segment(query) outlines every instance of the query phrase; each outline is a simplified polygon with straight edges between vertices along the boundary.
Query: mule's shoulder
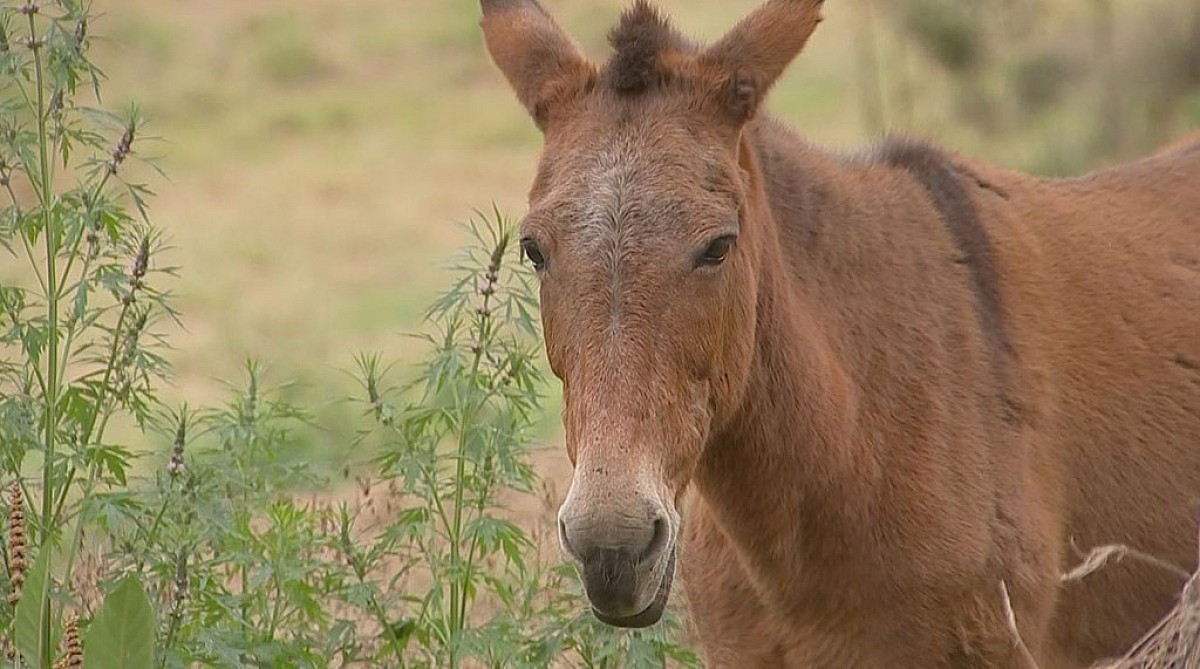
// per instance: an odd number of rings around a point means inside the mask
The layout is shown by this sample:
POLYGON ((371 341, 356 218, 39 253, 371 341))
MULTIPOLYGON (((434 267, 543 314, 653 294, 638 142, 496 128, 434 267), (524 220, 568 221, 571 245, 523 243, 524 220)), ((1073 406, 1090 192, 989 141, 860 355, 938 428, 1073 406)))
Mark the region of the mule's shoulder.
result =
POLYGON ((875 147, 872 158, 879 163, 908 173, 927 193, 962 256, 962 261, 968 268, 978 305, 981 331, 996 351, 994 370, 1002 387, 1006 386, 1003 358, 1011 350, 1001 302, 1001 281, 990 233, 983 220, 977 194, 985 190, 996 192, 1007 198, 1007 194, 978 173, 975 166, 958 156, 925 141, 900 137, 885 140, 875 147))

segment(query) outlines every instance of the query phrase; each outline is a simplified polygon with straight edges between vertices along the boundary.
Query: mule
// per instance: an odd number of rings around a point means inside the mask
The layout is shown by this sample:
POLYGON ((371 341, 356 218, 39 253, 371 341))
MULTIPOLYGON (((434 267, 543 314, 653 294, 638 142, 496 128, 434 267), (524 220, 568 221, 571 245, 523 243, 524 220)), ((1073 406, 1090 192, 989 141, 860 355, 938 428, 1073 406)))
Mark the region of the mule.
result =
POLYGON ((614 626, 643 627, 661 619, 677 574, 708 666, 877 668, 1010 667, 1074 668, 1120 653, 1172 606, 1182 583, 1177 574, 1132 560, 1114 563, 1074 583, 1059 578, 1089 548, 1117 542, 1192 570, 1200 511, 1200 134, 1159 155, 1073 179, 1035 179, 914 140, 892 139, 848 157, 814 148, 761 109, 766 94, 821 21, 821 1, 770 0, 709 47, 687 41, 646 1, 633 3, 609 37, 615 53, 604 63, 589 61, 536 0, 482 0, 482 27, 488 51, 543 135, 543 149, 520 231, 522 248, 539 276, 545 351, 564 394, 563 423, 574 476, 559 515, 561 547, 577 562, 593 613, 614 626))

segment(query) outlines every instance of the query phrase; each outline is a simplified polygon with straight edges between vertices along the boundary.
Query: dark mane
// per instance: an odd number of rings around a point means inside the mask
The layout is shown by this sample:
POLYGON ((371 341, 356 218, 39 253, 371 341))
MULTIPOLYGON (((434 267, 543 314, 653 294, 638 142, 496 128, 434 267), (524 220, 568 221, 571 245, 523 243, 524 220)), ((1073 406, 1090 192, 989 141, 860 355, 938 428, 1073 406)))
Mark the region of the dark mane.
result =
POLYGON ((670 24, 667 18, 647 0, 638 0, 622 14, 620 21, 609 34, 608 39, 615 52, 604 69, 604 80, 613 89, 621 93, 637 93, 660 83, 667 73, 660 59, 668 51, 689 51, 693 48, 670 24))
POLYGON ((1017 406, 1013 389, 1009 387, 1007 368, 1014 351, 1007 332, 1001 295, 1001 280, 991 240, 970 192, 969 185, 979 181, 969 171, 936 146, 904 138, 889 138, 877 148, 876 154, 880 162, 908 173, 926 190, 951 234, 961 254, 959 262, 967 267, 976 299, 981 332, 993 349, 993 371, 1005 402, 1005 418, 1012 418, 1017 406))

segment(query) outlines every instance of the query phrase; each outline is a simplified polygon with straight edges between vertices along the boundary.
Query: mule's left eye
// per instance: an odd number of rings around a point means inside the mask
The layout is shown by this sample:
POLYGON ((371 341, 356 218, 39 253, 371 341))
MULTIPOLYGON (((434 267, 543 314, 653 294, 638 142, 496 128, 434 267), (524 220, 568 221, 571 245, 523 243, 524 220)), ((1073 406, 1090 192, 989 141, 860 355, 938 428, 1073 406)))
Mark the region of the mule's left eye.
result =
POLYGON ((726 259, 729 252, 735 244, 737 239, 735 235, 726 235, 713 240, 705 249, 697 259, 697 266, 717 266, 723 263, 726 259))
POLYGON ((520 243, 525 256, 531 261, 534 266, 535 270, 540 271, 545 268, 546 260, 541 250, 536 241, 531 238, 523 238, 520 243))

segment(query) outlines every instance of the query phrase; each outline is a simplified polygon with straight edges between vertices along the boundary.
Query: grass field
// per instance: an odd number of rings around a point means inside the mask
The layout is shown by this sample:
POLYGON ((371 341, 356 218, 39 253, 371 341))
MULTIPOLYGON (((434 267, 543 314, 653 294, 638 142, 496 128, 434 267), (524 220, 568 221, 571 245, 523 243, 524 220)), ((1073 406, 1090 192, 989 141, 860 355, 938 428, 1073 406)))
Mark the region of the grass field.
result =
MULTIPOLYGON (((476 0, 205 0, 124 0, 95 3, 104 16, 92 30, 109 38, 93 55, 109 76, 107 107, 118 108, 135 99, 145 110, 168 181, 153 176, 152 218, 167 229, 177 249, 166 260, 183 268, 177 291, 185 329, 171 334, 177 385, 167 395, 201 403, 217 400, 221 379, 234 378, 247 355, 267 362, 278 380, 293 380, 306 403, 318 407, 326 431, 314 436, 313 451, 337 457, 347 410, 331 403, 352 388, 343 373, 356 350, 380 350, 388 357, 409 360, 414 352, 403 333, 419 327, 422 308, 447 280, 439 265, 466 238, 455 224, 495 205, 514 217, 521 215, 540 140, 487 57, 479 33, 476 0)), ((999 140, 953 118, 947 84, 928 72, 921 59, 888 40, 887 25, 876 22, 885 76, 904 74, 915 105, 892 105, 888 125, 938 138, 948 145, 1016 167, 1071 170, 1082 166, 1056 158, 1054 148, 1081 128, 1080 110, 1094 106, 1096 92, 1087 90, 1023 130, 1021 141, 999 140)), ((830 3, 825 24, 774 94, 769 106, 816 142, 847 149, 869 138, 860 119, 854 56, 862 26, 853 3, 830 3)), ((593 56, 604 54, 604 32, 624 6, 621 0, 548 0, 548 4, 593 56)), ((704 39, 716 37, 754 4, 755 0, 663 0, 685 32, 704 39)), ((1059 0, 1045 18, 1066 29, 1083 1, 1059 0)), ((1128 0, 1118 3, 1131 36, 1146 22, 1128 0)), ((557 412, 550 410, 544 423, 547 438, 557 432, 557 412)))

